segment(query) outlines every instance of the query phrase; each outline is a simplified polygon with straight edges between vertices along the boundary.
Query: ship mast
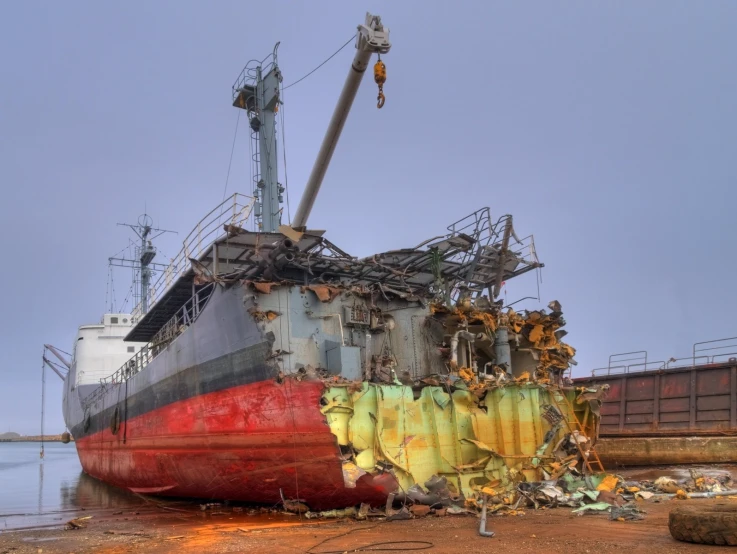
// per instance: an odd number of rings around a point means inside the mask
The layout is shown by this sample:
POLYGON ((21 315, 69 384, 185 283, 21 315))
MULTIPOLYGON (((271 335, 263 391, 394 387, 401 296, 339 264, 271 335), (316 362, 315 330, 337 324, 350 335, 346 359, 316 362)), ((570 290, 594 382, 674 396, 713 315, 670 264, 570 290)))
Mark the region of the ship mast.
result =
POLYGON ((253 147, 254 177, 255 187, 253 192, 256 200, 254 215, 258 224, 258 230, 269 233, 277 232, 281 222, 284 187, 278 182, 277 163, 276 115, 280 105, 280 88, 282 76, 277 63, 278 42, 271 54, 261 61, 252 60, 248 63, 233 86, 233 106, 246 110, 252 132, 253 147))
POLYGON ((152 262, 157 252, 152 240, 165 233, 177 233, 173 231, 154 228, 152 219, 148 214, 143 214, 138 219, 138 224, 119 223, 118 225, 130 227, 140 240, 140 244, 136 245, 135 259, 110 257, 109 266, 128 267, 134 270, 134 305, 140 305, 142 314, 148 313, 148 293, 152 277, 155 271, 166 269, 166 265, 152 262))

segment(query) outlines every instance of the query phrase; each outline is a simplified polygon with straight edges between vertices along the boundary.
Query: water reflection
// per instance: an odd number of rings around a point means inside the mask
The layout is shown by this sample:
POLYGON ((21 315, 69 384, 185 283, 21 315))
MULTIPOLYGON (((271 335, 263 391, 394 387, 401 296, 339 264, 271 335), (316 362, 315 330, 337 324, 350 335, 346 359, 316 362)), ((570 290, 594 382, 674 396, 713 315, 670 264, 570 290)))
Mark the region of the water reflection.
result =
POLYGON ((140 506, 142 500, 131 493, 105 484, 83 473, 74 444, 46 443, 44 459, 39 459, 37 443, 0 443, 0 517, 0 530, 14 528, 54 524, 67 519, 68 513, 82 509, 89 510, 122 509, 133 505, 140 506))
POLYGON ((104 483, 80 471, 74 482, 62 482, 60 489, 61 505, 66 508, 102 509, 127 507, 140 504, 141 499, 128 491, 104 483))
POLYGON ((39 471, 38 504, 38 514, 43 513, 43 482, 44 468, 43 457, 42 455, 39 465, 39 471))

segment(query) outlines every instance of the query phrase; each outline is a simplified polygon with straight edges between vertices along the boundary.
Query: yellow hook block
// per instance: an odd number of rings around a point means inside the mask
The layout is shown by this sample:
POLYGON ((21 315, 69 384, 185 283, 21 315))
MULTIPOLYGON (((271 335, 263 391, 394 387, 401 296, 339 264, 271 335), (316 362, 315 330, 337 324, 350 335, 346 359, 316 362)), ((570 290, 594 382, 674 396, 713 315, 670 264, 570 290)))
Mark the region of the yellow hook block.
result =
POLYGON ((385 97, 383 93, 383 86, 386 81, 386 67, 384 63, 379 59, 374 66, 374 74, 375 82, 377 83, 379 91, 377 99, 377 108, 382 108, 385 102, 385 97))

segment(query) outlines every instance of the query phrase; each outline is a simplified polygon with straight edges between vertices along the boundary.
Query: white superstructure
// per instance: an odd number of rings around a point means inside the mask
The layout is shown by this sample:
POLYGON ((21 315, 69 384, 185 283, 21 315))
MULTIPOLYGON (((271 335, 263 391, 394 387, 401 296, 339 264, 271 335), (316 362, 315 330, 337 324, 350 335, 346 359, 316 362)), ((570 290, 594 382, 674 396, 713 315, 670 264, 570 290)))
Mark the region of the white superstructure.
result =
POLYGON ((101 324, 94 325, 85 325, 80 327, 78 333, 73 353, 73 364, 76 364, 76 381, 75 386, 95 384, 100 385, 100 379, 108 377, 122 366, 144 346, 144 342, 124 342, 124 338, 133 325, 133 319, 130 314, 116 313, 104 314, 101 324))

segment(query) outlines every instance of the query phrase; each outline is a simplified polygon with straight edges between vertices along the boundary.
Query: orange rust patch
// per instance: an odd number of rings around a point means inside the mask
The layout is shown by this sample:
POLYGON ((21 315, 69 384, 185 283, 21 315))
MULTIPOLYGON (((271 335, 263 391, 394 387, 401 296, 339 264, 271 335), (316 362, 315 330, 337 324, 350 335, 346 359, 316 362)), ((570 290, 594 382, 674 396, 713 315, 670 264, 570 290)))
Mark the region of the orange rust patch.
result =
POLYGON ((315 294, 321 302, 330 302, 339 296, 342 290, 336 287, 332 287, 327 285, 309 285, 302 288, 305 289, 310 290, 315 293, 315 294))

